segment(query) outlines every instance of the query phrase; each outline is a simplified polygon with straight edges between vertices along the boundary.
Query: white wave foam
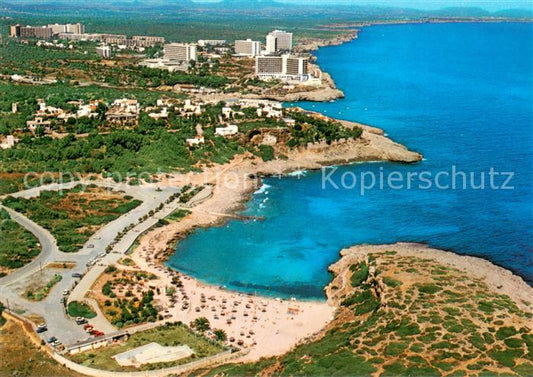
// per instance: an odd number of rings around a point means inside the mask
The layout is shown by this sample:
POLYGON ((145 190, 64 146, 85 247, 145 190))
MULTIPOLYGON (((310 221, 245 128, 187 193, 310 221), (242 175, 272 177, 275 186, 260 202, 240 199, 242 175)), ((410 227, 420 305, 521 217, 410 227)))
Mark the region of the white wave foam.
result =
POLYGON ((254 195, 257 195, 265 193, 266 194, 268 193, 267 189, 271 187, 271 186, 267 184, 263 184, 259 189, 254 192, 254 195))
POLYGON ((286 174, 289 176, 294 177, 303 176, 307 175, 307 171, 305 170, 299 170, 286 174))

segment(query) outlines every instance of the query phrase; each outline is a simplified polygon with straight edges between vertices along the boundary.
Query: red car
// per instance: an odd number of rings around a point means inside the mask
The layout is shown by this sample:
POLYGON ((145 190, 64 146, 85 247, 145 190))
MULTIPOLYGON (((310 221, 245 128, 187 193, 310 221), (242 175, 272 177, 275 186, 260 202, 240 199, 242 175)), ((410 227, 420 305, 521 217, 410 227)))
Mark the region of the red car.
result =
POLYGON ((92 335, 96 337, 102 336, 105 334, 102 332, 97 330, 93 330, 89 333, 92 335))

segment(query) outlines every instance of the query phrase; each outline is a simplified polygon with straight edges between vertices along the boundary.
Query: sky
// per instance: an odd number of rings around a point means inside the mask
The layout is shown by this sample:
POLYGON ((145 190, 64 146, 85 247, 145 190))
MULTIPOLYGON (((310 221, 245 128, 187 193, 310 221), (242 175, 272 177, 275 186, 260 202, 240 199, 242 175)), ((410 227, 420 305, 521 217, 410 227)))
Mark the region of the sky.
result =
MULTIPOLYGON (((426 10, 439 9, 449 7, 479 7, 491 11, 496 11, 504 9, 514 9, 518 8, 527 9, 533 9, 533 0, 275 0, 279 2, 290 3, 317 4, 330 4, 332 3, 350 5, 369 5, 399 7, 405 7, 426 10)), ((198 2, 213 2, 218 0, 194 0, 198 2)))

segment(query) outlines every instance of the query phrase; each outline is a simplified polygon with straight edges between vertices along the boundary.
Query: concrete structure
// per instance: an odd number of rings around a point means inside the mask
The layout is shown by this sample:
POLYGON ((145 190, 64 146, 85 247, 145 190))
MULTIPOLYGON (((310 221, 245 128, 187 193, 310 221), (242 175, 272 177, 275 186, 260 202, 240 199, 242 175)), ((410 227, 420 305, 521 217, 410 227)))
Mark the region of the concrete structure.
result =
POLYGON ((235 52, 237 55, 248 56, 256 56, 260 55, 261 49, 261 43, 257 41, 253 41, 250 39, 246 39, 248 40, 236 40, 235 43, 235 52))
POLYGON ((105 42, 109 44, 128 47, 151 47, 155 46, 159 44, 163 44, 165 41, 164 37, 148 36, 135 36, 129 39, 124 35, 110 35, 105 37, 105 42))
POLYGON ((256 56, 256 76, 262 79, 298 80, 301 81, 309 80, 308 69, 308 59, 303 57, 299 57, 286 54, 287 55, 275 56, 256 56))
POLYGON ((186 71, 189 67, 189 62, 173 61, 166 59, 146 59, 139 63, 140 67, 141 66, 154 69, 162 69, 170 71, 168 72, 181 71, 186 71))
POLYGON ((205 141, 204 137, 198 137, 197 135, 197 137, 185 140, 189 146, 200 145, 198 144, 203 144, 205 141))
POLYGON ((39 127, 44 127, 45 132, 49 131, 51 126, 51 122, 43 119, 42 117, 37 117, 33 120, 30 120, 26 122, 26 124, 30 131, 35 132, 38 126, 39 127))
POLYGON ((167 107, 163 107, 161 111, 162 112, 156 113, 157 112, 152 112, 148 114, 149 116, 150 117, 157 120, 158 119, 164 119, 168 118, 168 111, 167 107))
POLYGON ((118 124, 123 126, 128 125, 136 125, 138 121, 140 108, 137 100, 133 99, 128 99, 124 98, 115 100, 106 114, 106 120, 113 124, 118 124))
POLYGON ((67 31, 66 25, 62 24, 57 24, 49 24, 48 27, 50 27, 52 30, 53 34, 58 35, 56 34, 62 33, 66 33, 67 31))
POLYGON ((152 47, 159 44, 164 44, 166 38, 162 37, 152 36, 133 36, 131 40, 133 41, 136 46, 141 47, 152 47))
POLYGON ((42 27, 23 26, 19 25, 11 26, 10 33, 11 31, 11 37, 24 38, 51 39, 53 34, 52 28, 44 26, 42 27))
POLYGON ((10 28, 10 33, 11 37, 22 38, 29 38, 50 39, 53 35, 59 36, 63 34, 82 34, 85 32, 85 28, 83 24, 79 23, 71 24, 59 24, 50 24, 46 26, 38 27, 29 26, 13 25, 10 28))
POLYGON ((277 44, 277 40, 276 36, 269 34, 266 37, 266 45, 265 50, 267 54, 272 54, 276 52, 277 44))
POLYGON ((74 23, 76 24, 66 24, 66 31, 67 33, 80 34, 84 34, 85 32, 85 28, 83 24, 79 23, 74 23))
POLYGON ((111 56, 111 47, 107 45, 103 45, 96 48, 96 50, 97 54, 101 56, 103 58, 110 58, 111 56))
POLYGON ((8 135, 4 138, 3 139, 0 135, 0 149, 7 149, 12 148, 19 139, 15 139, 13 135, 8 135))
POLYGON ((126 35, 108 34, 102 34, 94 33, 90 34, 86 33, 69 33, 65 32, 63 33, 59 33, 58 36, 59 38, 64 39, 78 41, 76 40, 87 41, 105 41, 112 38, 124 40, 126 39, 126 35))
POLYGON ((14 38, 16 37, 20 37, 20 30, 22 26, 19 24, 15 25, 10 26, 10 36, 14 38))
POLYGON ((294 34, 279 30, 275 30, 271 32, 266 36, 266 49, 267 53, 274 53, 280 51, 291 51, 293 42, 293 35, 294 34))
POLYGON ((78 118, 83 117, 87 117, 91 118, 99 116, 96 110, 98 107, 99 102, 98 100, 94 100, 87 104, 88 105, 82 104, 83 103, 78 104, 78 109, 76 113, 76 117, 78 118))
POLYGON ((85 29, 84 25, 80 23, 70 24, 59 24, 55 23, 57 24, 51 24, 47 25, 47 27, 51 28, 54 35, 58 35, 61 33, 81 34, 85 33, 85 29))
POLYGON ((132 45, 131 40, 128 40, 125 36, 119 35, 117 36, 110 36, 105 38, 105 43, 113 45, 126 45, 124 46, 132 45), (129 41, 130 43, 127 42, 129 41))
POLYGON ((228 125, 225 127, 217 127, 215 130, 215 134, 226 137, 226 136, 230 136, 234 135, 238 133, 238 126, 234 125, 228 125))
POLYGON ((153 342, 113 356, 113 358, 120 366, 133 366, 138 367, 144 364, 158 363, 163 362, 170 362, 189 357, 195 353, 193 351, 188 345, 171 347, 166 347, 154 342, 153 342))
POLYGON ((188 63, 191 61, 197 61, 197 46, 194 44, 174 43, 164 44, 164 59, 171 61, 180 62, 184 62, 188 63))
POLYGON ((223 46, 227 44, 227 41, 225 40, 198 40, 198 46, 202 47, 209 46, 223 46))

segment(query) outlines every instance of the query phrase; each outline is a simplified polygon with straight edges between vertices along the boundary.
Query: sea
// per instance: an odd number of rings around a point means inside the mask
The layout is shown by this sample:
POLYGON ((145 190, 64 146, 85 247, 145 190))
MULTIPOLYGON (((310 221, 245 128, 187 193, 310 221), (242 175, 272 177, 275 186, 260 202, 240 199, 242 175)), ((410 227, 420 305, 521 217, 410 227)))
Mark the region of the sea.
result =
POLYGON ((480 257, 513 271, 532 285, 533 276, 533 23, 450 23, 444 24, 378 25, 364 28, 353 42, 338 46, 321 48, 316 54, 319 65, 333 77, 346 98, 328 103, 290 103, 333 117, 360 122, 382 128, 390 138, 425 156, 422 162, 410 165, 379 162, 360 163, 318 171, 303 171, 284 177, 268 177, 242 212, 248 215, 265 216, 263 221, 230 221, 222 226, 198 230, 177 244, 175 253, 168 261, 169 266, 206 282, 242 292, 276 297, 321 300, 325 298, 323 289, 332 279, 327 267, 338 259, 340 249, 353 245, 416 242, 462 254, 480 257))

